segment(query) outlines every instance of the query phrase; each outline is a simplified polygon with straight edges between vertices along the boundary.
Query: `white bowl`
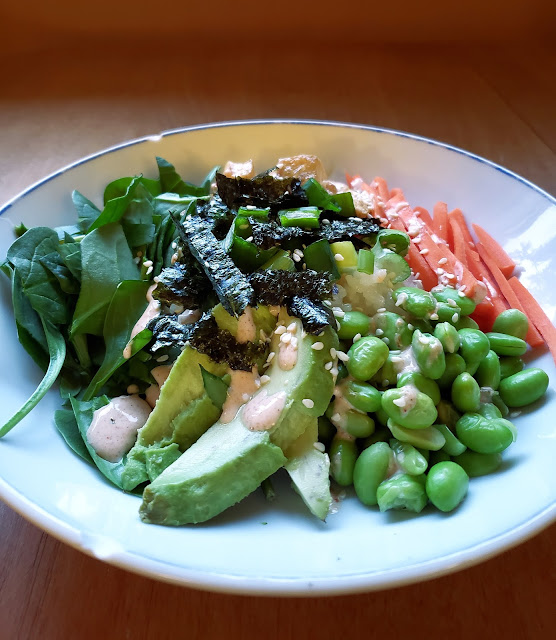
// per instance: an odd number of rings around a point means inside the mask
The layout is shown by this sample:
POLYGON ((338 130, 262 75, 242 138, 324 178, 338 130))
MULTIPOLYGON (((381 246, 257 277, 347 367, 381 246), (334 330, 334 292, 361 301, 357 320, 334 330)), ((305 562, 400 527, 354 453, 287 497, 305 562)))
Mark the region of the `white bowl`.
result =
MULTIPOLYGON (((53 413, 61 401, 56 391, 50 392, 36 409, 0 443, 0 498, 38 526, 71 545, 108 562, 155 578, 217 591, 297 595, 346 593, 384 588, 434 577, 477 563, 532 536, 556 518, 556 475, 552 472, 556 454, 555 389, 556 373, 551 357, 544 352, 534 362, 548 372, 552 381, 546 398, 514 420, 519 432, 518 441, 506 452, 502 470, 492 475, 471 480, 469 495, 457 511, 447 516, 428 507, 422 514, 381 513, 363 506, 350 493, 324 524, 311 517, 286 482, 282 483, 276 503, 268 504, 258 492, 206 525, 171 528, 142 524, 138 516, 139 498, 114 489, 95 469, 82 462, 67 447, 53 426, 53 413)), ((556 235, 554 197, 509 171, 464 151, 412 135, 365 126, 323 122, 268 121, 213 124, 177 130, 124 143, 74 163, 30 187, 0 210, 0 257, 12 242, 10 222, 54 226, 72 221, 71 190, 77 189, 100 204, 104 185, 114 178, 140 173, 156 177, 155 155, 166 157, 188 181, 199 181, 214 164, 253 158, 259 170, 273 165, 278 157, 298 153, 317 153, 333 177, 342 178, 345 171, 371 179, 376 175, 384 176, 391 187, 400 186, 411 204, 431 208, 438 199, 463 210, 469 221, 478 221, 502 243, 522 267, 521 277, 554 321, 556 310, 556 291, 552 282, 556 252, 556 235)), ((16 340, 6 278, 1 284, 0 335, 5 336, 0 355, 1 423, 23 403, 40 379, 39 371, 16 340)))

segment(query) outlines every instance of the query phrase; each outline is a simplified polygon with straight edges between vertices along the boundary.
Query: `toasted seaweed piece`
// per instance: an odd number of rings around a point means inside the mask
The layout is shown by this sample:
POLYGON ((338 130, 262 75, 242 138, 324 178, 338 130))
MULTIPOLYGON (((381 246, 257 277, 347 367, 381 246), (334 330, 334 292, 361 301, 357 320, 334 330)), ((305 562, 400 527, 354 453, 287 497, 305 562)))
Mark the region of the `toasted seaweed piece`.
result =
POLYGON ((323 239, 333 242, 368 236, 377 233, 382 229, 378 220, 373 218, 369 219, 327 220, 327 224, 322 220, 320 228, 305 230, 298 227, 283 227, 275 222, 263 223, 250 219, 252 229, 253 243, 261 249, 268 249, 293 240, 306 244, 310 244, 318 240, 323 239))
POLYGON ((198 351, 207 355, 216 362, 227 363, 231 369, 250 371, 257 361, 261 359, 266 349, 265 343, 238 343, 230 332, 219 328, 211 312, 206 312, 197 322, 187 325, 181 325, 178 321, 176 316, 160 316, 154 319, 148 324, 148 328, 153 332, 153 341, 148 349, 156 357, 162 353, 166 354, 171 352, 176 358, 176 352, 182 351, 187 342, 198 351))
POLYGON ((249 276, 249 281, 255 292, 257 302, 267 305, 279 305, 284 306, 287 302, 295 297, 299 297, 318 302, 331 296, 332 286, 328 272, 319 272, 311 270, 296 272, 277 270, 265 270, 255 272, 249 276))
POLYGON ((300 319, 305 330, 309 333, 314 334, 318 333, 330 325, 335 329, 336 325, 335 318, 331 309, 323 304, 301 296, 295 296, 287 302, 287 307, 290 314, 300 319))
POLYGON ((230 315, 239 316, 254 299, 254 291, 244 274, 239 270, 230 257, 226 254, 222 245, 212 232, 210 222, 197 216, 188 215, 183 221, 171 211, 170 213, 180 236, 211 282, 218 297, 223 306, 230 315))
POLYGON ((176 262, 173 266, 163 269, 157 278, 157 285, 153 292, 153 297, 168 305, 173 303, 182 305, 187 309, 196 309, 203 306, 203 302, 213 292, 211 283, 199 265, 192 256, 185 254, 182 262, 176 262))
POLYGON ((196 202, 196 212, 198 216, 210 223, 213 233, 218 240, 224 239, 236 215, 224 204, 219 196, 215 195, 210 200, 198 199, 196 202))
POLYGON ((259 207, 270 207, 273 214, 280 209, 291 208, 308 205, 307 195, 301 186, 301 182, 294 178, 280 178, 272 176, 267 173, 260 174, 251 179, 239 177, 230 178, 220 173, 216 173, 216 183, 219 195, 222 200, 229 208, 237 210, 239 206, 251 205, 259 207))

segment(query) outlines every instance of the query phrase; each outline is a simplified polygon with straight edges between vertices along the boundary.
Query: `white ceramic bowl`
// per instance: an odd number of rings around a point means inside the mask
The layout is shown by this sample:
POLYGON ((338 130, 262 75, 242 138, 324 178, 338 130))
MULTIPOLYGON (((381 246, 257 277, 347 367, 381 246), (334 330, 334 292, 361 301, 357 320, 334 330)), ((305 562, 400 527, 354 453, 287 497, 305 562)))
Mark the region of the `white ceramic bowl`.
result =
MULTIPOLYGON (((556 519, 556 474, 552 473, 556 453, 555 390, 556 374, 552 359, 545 352, 534 362, 549 372, 551 383, 546 399, 516 418, 519 440, 506 452, 504 465, 498 473, 471 481, 469 495, 457 511, 447 516, 428 507, 422 514, 386 513, 364 507, 350 494, 324 524, 312 518, 285 481, 279 488, 279 498, 271 505, 257 493, 207 524, 175 528, 145 525, 138 518, 139 497, 121 493, 70 451, 55 430, 52 418, 60 399, 53 390, 28 417, 0 442, 0 497, 35 524, 69 544, 110 563, 163 580, 219 591, 294 595, 329 594, 371 590, 427 579, 474 564, 535 534, 556 519)), ((228 160, 254 159, 259 170, 273 165, 278 157, 298 153, 316 153, 333 176, 341 179, 345 171, 372 179, 376 174, 385 177, 391 187, 402 186, 410 204, 431 208, 438 199, 463 209, 469 221, 478 221, 508 249, 522 267, 521 277, 554 321, 556 310, 556 290, 552 283, 556 257, 556 226, 550 220, 556 213, 554 198, 513 173, 469 153, 416 136, 364 126, 322 122, 273 121, 228 123, 191 127, 131 141, 83 159, 32 186, 0 210, 0 257, 11 243, 10 222, 53 226, 72 221, 71 190, 77 189, 100 204, 103 187, 113 178, 140 173, 156 177, 156 154, 170 160, 187 180, 200 180, 211 166, 228 160)), ((0 423, 13 413, 33 391, 41 375, 15 338, 7 280, 1 282, 0 334, 5 338, 0 354, 0 423)))

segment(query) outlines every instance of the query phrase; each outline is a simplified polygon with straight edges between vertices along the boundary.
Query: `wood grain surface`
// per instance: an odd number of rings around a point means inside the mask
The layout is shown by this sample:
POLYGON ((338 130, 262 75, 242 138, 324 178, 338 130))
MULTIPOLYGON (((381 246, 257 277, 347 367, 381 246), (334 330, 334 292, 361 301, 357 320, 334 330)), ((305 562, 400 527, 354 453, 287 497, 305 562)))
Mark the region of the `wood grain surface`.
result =
MULTIPOLYGON (((309 46, 247 44, 243 33, 241 47, 234 43, 206 44, 193 42, 107 41, 84 42, 80 47, 0 57, 3 79, 0 91, 0 202, 6 201, 32 182, 82 156, 127 139, 190 124, 222 120, 281 117, 315 118, 359 122, 409 131, 460 146, 508 167, 556 194, 555 50, 512 46, 505 48, 347 45, 333 41, 309 46)), ((102 563, 55 540, 0 503, 0 640, 98 638, 138 639, 149 638, 374 638, 553 638, 556 621, 556 524, 517 547, 479 565, 442 578, 393 590, 348 596, 295 599, 214 594, 157 582, 102 563)))

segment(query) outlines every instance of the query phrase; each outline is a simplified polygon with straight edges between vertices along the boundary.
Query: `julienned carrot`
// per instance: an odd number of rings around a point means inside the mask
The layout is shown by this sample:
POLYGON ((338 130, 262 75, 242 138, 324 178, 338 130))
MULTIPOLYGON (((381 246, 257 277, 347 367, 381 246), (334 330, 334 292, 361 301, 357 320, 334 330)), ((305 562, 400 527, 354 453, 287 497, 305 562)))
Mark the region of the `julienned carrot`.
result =
POLYGON ((468 246, 457 222, 454 218, 449 218, 449 224, 451 232, 450 235, 453 246, 452 250, 457 259, 467 267, 469 267, 466 253, 466 246, 468 246))
POLYGON ((497 241, 480 226, 477 224, 472 224, 473 228, 478 238, 480 243, 482 243, 506 279, 511 277, 514 271, 516 264, 497 241))
MULTIPOLYGON (((518 309, 527 315, 524 307, 493 258, 489 254, 486 248, 481 243, 477 243, 476 247, 481 258, 490 271, 500 290, 511 308, 518 309)), ((526 341, 533 347, 541 346, 544 342, 542 337, 535 327, 530 321, 526 341)))
POLYGON ((509 280, 509 284, 519 299, 530 321, 540 333, 544 339, 553 357, 556 364, 556 329, 548 317, 534 297, 520 281, 514 276, 509 280))
POLYGON ((414 274, 418 274, 424 289, 429 291, 438 284, 438 276, 431 268, 414 243, 411 242, 406 259, 414 274))
POLYGON ((448 211, 447 204, 443 202, 437 202, 433 208, 433 228, 437 236, 443 240, 448 244, 449 231, 448 226, 448 211))
POLYGON ((390 196, 389 195, 389 191, 386 180, 379 176, 376 176, 373 181, 376 185, 379 197, 385 205, 390 196))
POLYGON ((434 225, 433 224, 433 220, 428 210, 419 206, 413 208, 415 215, 419 217, 422 222, 430 229, 432 229, 434 225))
POLYGON ((472 246, 473 246, 474 242, 462 212, 460 208, 456 208, 448 213, 448 218, 456 221, 458 225, 460 230, 464 236, 466 242, 472 246))

